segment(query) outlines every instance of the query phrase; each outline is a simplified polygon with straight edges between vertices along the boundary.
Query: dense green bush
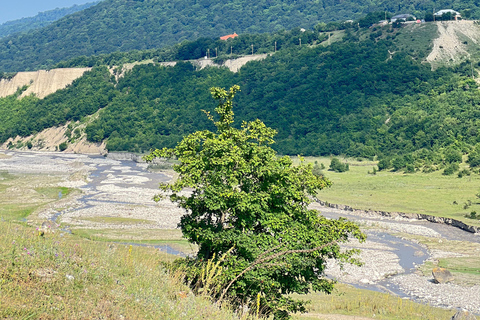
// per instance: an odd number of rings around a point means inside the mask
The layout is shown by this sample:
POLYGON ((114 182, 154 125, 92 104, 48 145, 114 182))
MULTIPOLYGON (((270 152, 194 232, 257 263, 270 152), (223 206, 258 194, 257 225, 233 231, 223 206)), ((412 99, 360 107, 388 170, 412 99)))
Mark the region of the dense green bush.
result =
POLYGON ((58 149, 58 150, 62 152, 66 150, 68 146, 67 142, 63 142, 59 144, 58 149))
POLYGON ((332 158, 329 168, 329 170, 341 173, 342 172, 350 171, 349 170, 349 164, 347 163, 342 163, 339 159, 334 157, 335 158, 332 158))
POLYGON ((459 170, 459 167, 458 163, 451 163, 445 168, 442 174, 445 175, 451 175, 455 173, 455 172, 459 170))

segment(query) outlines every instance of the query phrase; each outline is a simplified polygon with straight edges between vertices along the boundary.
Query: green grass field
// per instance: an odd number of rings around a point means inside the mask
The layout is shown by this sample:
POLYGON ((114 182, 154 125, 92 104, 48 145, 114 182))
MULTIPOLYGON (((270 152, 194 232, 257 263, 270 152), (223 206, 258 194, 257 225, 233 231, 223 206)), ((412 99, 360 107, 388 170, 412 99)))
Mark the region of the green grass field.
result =
POLYGON ((319 191, 318 198, 330 203, 348 205, 357 209, 426 214, 457 219, 471 225, 480 226, 480 220, 464 217, 474 210, 480 214, 480 200, 475 195, 480 192, 480 175, 474 174, 460 178, 455 175, 445 176, 439 171, 431 173, 419 173, 407 174, 400 172, 393 172, 379 171, 375 174, 371 174, 377 162, 367 161, 359 161, 351 159, 340 159, 350 164, 350 170, 343 173, 328 171, 331 158, 315 158, 307 157, 304 161, 323 163, 326 168, 322 173, 333 182, 332 187, 319 191), (464 210, 464 206, 470 201, 471 205, 464 210))

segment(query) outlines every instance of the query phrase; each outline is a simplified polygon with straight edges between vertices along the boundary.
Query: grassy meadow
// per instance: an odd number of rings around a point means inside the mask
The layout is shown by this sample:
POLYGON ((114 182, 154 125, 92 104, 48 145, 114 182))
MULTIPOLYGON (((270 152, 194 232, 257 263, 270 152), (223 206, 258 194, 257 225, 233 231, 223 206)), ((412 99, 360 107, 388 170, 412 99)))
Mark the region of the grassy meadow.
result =
POLYGON ((447 217, 459 220, 471 225, 480 226, 480 220, 464 217, 474 211, 480 213, 480 199, 475 195, 480 193, 480 175, 472 174, 459 179, 456 174, 448 176, 442 175, 442 170, 430 173, 417 173, 406 174, 402 172, 380 171, 373 175, 373 168, 376 168, 376 162, 370 161, 359 161, 352 159, 339 159, 343 162, 349 163, 350 171, 339 173, 328 170, 331 159, 326 157, 320 158, 306 157, 304 161, 325 165, 323 172, 333 183, 332 187, 319 191, 318 198, 329 203, 348 205, 357 209, 426 214, 443 217, 447 217))

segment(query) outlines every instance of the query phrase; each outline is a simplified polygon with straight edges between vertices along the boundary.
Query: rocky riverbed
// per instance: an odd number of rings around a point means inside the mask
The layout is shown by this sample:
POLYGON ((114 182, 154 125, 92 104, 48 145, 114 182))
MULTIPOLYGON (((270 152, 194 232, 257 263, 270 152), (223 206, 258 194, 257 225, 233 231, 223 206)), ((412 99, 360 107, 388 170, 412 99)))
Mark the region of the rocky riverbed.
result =
MULTIPOLYGON (((156 203, 151 200, 158 191, 158 182, 168 182, 173 176, 163 173, 153 173, 146 170, 147 164, 130 161, 109 159, 105 157, 74 154, 0 151, 0 171, 22 174, 50 175, 62 178, 61 186, 75 188, 81 190, 72 196, 53 203, 36 213, 39 219, 52 220, 73 228, 103 230, 122 230, 126 231, 141 230, 140 234, 146 234, 148 230, 161 232, 167 230, 175 229, 184 212, 166 199, 156 203)), ((357 221, 368 235, 368 240, 363 243, 353 241, 345 245, 345 249, 356 248, 362 249, 359 258, 365 264, 361 267, 346 265, 342 268, 333 261, 329 261, 327 272, 329 277, 364 288, 391 292, 398 295, 437 306, 463 309, 480 314, 480 285, 463 285, 455 283, 434 284, 430 275, 423 276, 416 268, 426 262, 433 262, 443 258, 465 256, 465 251, 457 252, 449 246, 439 250, 430 249, 419 243, 415 237, 425 237, 438 242, 447 241, 470 245, 471 250, 480 250, 480 237, 456 228, 424 221, 415 221, 399 217, 393 218, 382 217, 323 207, 316 203, 311 206, 330 218, 344 217, 357 221)))

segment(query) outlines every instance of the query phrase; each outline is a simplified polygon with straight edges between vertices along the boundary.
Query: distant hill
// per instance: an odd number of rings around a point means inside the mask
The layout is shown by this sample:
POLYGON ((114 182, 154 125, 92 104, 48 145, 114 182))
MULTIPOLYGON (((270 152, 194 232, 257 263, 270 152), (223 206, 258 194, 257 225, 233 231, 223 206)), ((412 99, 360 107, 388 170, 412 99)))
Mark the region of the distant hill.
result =
POLYGON ((55 21, 60 19, 67 15, 83 10, 96 4, 99 1, 94 1, 96 2, 92 2, 80 5, 75 5, 71 7, 65 8, 59 8, 43 12, 40 13, 33 17, 29 17, 10 21, 0 24, 0 38, 8 36, 17 33, 21 32, 25 32, 36 29, 39 29, 48 25, 55 21))
MULTIPOLYGON (((64 88, 41 99, 27 93, 37 84, 28 82, 14 94, 0 99, 0 140, 4 147, 41 149, 45 145, 40 131, 63 125, 65 140, 70 146, 87 137, 90 142, 106 143, 107 150, 143 152, 156 147, 174 146, 184 135, 197 130, 212 128, 212 124, 201 110, 213 111, 214 105, 208 90, 213 86, 228 87, 236 83, 242 87, 235 100, 235 113, 238 120, 260 119, 278 132, 275 147, 278 153, 312 155, 346 154, 350 156, 382 159, 381 167, 408 170, 439 170, 448 167, 450 173, 458 170, 457 162, 467 153, 471 168, 480 167, 480 151, 478 106, 480 102, 479 87, 472 75, 478 76, 479 63, 473 61, 476 37, 466 38, 466 34, 479 34, 475 23, 453 21, 399 26, 389 25, 358 29, 356 24, 344 30, 324 33, 295 30, 254 36, 243 35, 235 39, 248 49, 249 40, 265 41, 265 50, 275 39, 282 47, 262 60, 249 62, 235 74, 226 68, 199 68, 189 62, 161 65, 154 56, 137 65, 111 68, 96 66, 64 88), (458 57, 442 53, 448 42, 456 43, 461 38, 458 57), (459 37, 447 36, 439 28, 455 31, 459 37), (437 63, 434 69, 425 59, 432 59, 437 63), (11 140, 17 136, 29 138, 11 140)), ((195 55, 208 41, 200 39, 177 46, 176 54, 195 55)), ((217 63, 225 58, 225 48, 220 48, 217 63)), ((20 75, 2 81, 5 86, 16 80, 20 75)), ((99 61, 107 62, 109 56, 103 56, 99 61)))
POLYGON ((458 4, 451 1, 435 2, 431 0, 398 1, 386 0, 375 3, 365 0, 345 0, 341 1, 321 0, 260 0, 253 2, 245 0, 222 1, 216 0, 177 0, 173 2, 165 0, 106 0, 84 10, 67 16, 41 29, 0 39, 0 71, 21 71, 48 68, 60 61, 80 56, 87 56, 118 51, 140 50, 163 47, 187 40, 192 40, 202 37, 217 37, 235 32, 240 33, 261 33, 301 27, 311 30, 318 22, 339 21, 359 18, 369 12, 386 10, 392 13, 408 12, 421 16, 435 8, 453 8, 473 17, 480 17, 478 6, 474 0, 468 0, 458 4))

